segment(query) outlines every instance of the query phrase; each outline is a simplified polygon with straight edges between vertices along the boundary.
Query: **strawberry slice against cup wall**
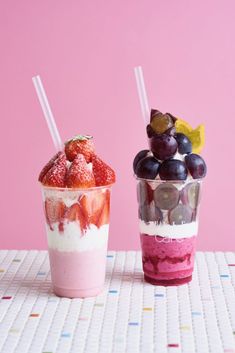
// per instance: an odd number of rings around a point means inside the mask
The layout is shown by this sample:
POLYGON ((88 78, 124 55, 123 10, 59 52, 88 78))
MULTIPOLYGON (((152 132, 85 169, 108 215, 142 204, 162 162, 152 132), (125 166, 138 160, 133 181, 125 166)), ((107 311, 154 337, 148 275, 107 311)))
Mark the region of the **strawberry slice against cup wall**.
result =
POLYGON ((205 161, 199 154, 204 146, 205 138, 204 125, 199 125, 195 130, 185 121, 175 117, 169 113, 164 113, 152 108, 150 116, 150 122, 147 126, 146 130, 149 141, 149 148, 141 151, 134 157, 133 167, 137 182, 137 192, 140 235, 144 276, 146 281, 158 285, 177 285, 189 282, 192 278, 197 233, 198 229, 198 211, 200 199, 202 179, 206 176, 207 169, 205 161))
POLYGON ((93 139, 90 135, 78 135, 65 143, 64 150, 57 153, 43 168, 39 176, 42 186, 47 235, 53 287, 55 293, 60 296, 71 297, 84 297, 97 295, 102 290, 105 277, 105 266, 108 240, 111 186, 115 183, 115 172, 96 155, 93 139))

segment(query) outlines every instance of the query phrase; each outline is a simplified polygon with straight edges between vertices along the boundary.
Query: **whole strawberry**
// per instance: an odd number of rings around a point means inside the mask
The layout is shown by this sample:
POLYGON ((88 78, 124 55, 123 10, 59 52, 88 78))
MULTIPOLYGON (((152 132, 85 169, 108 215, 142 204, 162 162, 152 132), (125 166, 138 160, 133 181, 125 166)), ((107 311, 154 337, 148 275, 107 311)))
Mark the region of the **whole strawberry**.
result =
POLYGON ((89 168, 86 162, 85 158, 82 154, 78 154, 73 161, 67 173, 66 180, 66 185, 70 188, 87 188, 94 187, 95 185, 95 179, 93 173, 89 168))
POLYGON ((58 152, 53 158, 51 158, 49 162, 44 166, 39 175, 38 179, 41 183, 43 179, 47 172, 51 169, 54 164, 55 160, 62 154, 62 152, 58 152))
POLYGON ((115 178, 115 173, 111 167, 109 166, 98 157, 99 156, 94 155, 92 159, 93 172, 95 179, 96 186, 102 186, 109 185, 115 183, 116 177, 115 178))
POLYGON ((78 135, 73 138, 69 140, 65 143, 65 152, 68 160, 72 162, 74 159, 78 154, 82 154, 84 156, 87 163, 91 162, 92 157, 94 153, 94 148, 93 137, 88 135, 78 135))
MULTIPOLYGON (((66 158, 65 153, 61 152, 52 164, 51 168, 47 167, 49 168, 47 172, 43 176, 39 177, 41 180, 42 184, 46 186, 57 187, 65 187, 65 179, 67 171, 67 169, 66 158)), ((48 164, 49 165, 50 161, 48 164)))

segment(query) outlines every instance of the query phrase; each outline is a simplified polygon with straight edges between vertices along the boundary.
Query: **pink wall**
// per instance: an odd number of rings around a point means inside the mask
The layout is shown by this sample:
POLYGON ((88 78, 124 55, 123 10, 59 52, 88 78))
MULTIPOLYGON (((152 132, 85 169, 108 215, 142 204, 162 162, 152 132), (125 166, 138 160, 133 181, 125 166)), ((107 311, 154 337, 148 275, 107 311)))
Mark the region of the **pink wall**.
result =
POLYGON ((142 1, 138 0, 118 1, 53 0, 49 1, 16 1, 11 0, 0 3, 0 63, 1 171, 0 176, 3 189, 1 195, 1 248, 46 248, 40 190, 37 180, 39 170, 53 153, 54 149, 33 88, 31 77, 39 73, 43 79, 63 140, 78 132, 94 134, 98 153, 117 170, 117 184, 113 190, 110 249, 139 249, 135 184, 132 175, 132 160, 136 152, 146 147, 145 133, 140 111, 133 72, 133 66, 141 64, 143 68, 151 105, 162 110, 166 110, 186 119, 194 126, 204 121, 206 127, 206 144, 204 156, 208 163, 208 176, 204 184, 204 195, 202 204, 199 249, 235 249, 234 201, 235 197, 234 166, 235 98, 235 25, 234 18, 235 4, 233 0, 222 1, 160 1, 156 0, 142 1))

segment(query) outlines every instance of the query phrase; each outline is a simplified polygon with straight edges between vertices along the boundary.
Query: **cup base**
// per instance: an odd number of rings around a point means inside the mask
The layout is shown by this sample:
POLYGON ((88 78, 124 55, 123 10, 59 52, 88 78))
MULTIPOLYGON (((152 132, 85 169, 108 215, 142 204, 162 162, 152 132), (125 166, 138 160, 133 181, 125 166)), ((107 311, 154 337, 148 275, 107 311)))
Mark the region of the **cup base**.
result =
POLYGON ((172 279, 167 280, 159 279, 154 279, 150 277, 145 274, 144 277, 145 281, 153 285, 168 286, 175 286, 182 285, 188 283, 192 280, 192 275, 188 276, 188 277, 172 279))
POLYGON ((101 293, 103 289, 103 284, 102 286, 86 289, 70 289, 62 288, 55 286, 53 286, 53 293, 60 297, 73 298, 83 298, 92 297, 96 296, 101 293))

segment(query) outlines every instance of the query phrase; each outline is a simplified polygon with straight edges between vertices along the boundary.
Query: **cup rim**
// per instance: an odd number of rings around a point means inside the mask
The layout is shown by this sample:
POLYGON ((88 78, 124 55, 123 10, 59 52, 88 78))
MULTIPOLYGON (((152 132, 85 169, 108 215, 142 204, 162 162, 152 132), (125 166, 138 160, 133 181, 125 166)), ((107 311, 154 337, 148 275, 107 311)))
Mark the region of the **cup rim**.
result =
POLYGON ((97 186, 89 188, 77 188, 61 187, 57 187, 47 186, 43 185, 40 181, 41 188, 44 190, 49 190, 58 191, 65 192, 63 191, 70 192, 78 192, 78 191, 82 192, 86 192, 98 190, 105 189, 111 189, 114 184, 115 183, 111 184, 102 186, 97 186))
POLYGON ((179 184, 183 184, 195 182, 202 182, 204 178, 193 179, 179 180, 173 180, 151 179, 141 178, 134 174, 134 178, 138 181, 142 181, 156 183, 164 183, 179 184))

